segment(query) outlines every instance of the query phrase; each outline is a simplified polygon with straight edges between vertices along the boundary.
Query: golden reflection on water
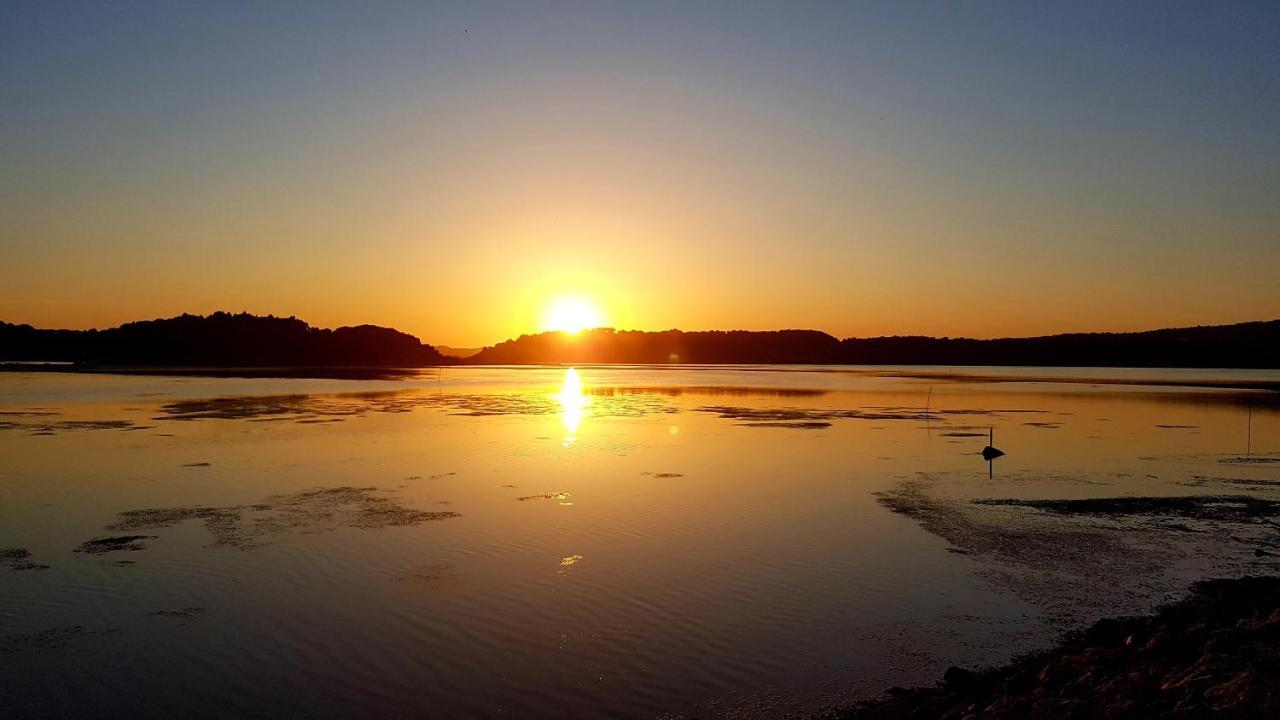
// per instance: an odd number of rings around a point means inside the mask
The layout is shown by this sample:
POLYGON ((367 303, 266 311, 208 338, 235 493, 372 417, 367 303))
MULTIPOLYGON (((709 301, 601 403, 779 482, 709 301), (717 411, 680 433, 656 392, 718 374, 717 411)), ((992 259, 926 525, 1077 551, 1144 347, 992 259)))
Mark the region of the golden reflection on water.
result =
POLYGON ((568 574, 574 566, 580 562, 584 556, 577 554, 572 555, 561 558, 557 572, 557 574, 562 575, 568 574))
MULTIPOLYGON (((79 646, 120 654, 148 646, 147 663, 104 664, 93 673, 85 697, 102 697, 154 666, 190 675, 217 666, 209 687, 247 687, 278 668, 275 648, 304 647, 301 685, 336 689, 284 701, 304 715, 360 706, 373 692, 385 714, 477 717, 515 706, 524 715, 608 715, 624 701, 640 716, 699 706, 773 683, 802 700, 812 687, 873 683, 904 654, 1003 659, 1020 648, 1054 640, 1056 619, 1085 626, 1115 596, 1123 613, 1191 579, 1262 571, 1255 544, 1219 541, 1144 520, 1067 518, 1026 507, 973 505, 971 499, 1058 499, 1235 494, 1280 498, 1280 408, 1263 394, 1113 385, 915 381, 845 371, 593 368, 559 369, 466 369, 476 376, 443 395, 433 387, 351 393, 351 381, 220 379, 0 373, 0 547, 23 548, 48 571, 0 572, 0 642, 27 647, 3 671, 38 697, 55 697, 79 646), (462 518, 342 533, 265 532, 280 549, 203 552, 213 536, 200 508, 241 508, 248 523, 262 497, 319 497, 321 488, 348 494, 370 485, 405 520, 447 499, 462 518), (1028 532, 1048 542, 1090 533, 1089 574, 1065 551, 1061 568, 1046 567, 1035 546, 1016 554, 956 556, 936 529, 881 502, 886 497, 924 512, 963 513, 962 536, 980 542, 1028 532), (80 562, 72 549, 137 508, 165 508, 185 520, 130 557, 137 564, 103 573, 100 561, 80 562), (158 612, 199 603, 207 612, 181 633, 224 636, 193 655, 181 643, 159 642, 130 589, 141 582, 158 612), (812 399, 748 391, 790 383, 826 384, 833 389, 812 399), (351 666, 335 661, 320 627, 348 628, 351 666), (719 603, 733 622, 653 622, 719 603), (40 650, 45 630, 83 625, 67 652, 40 650), (995 426, 1003 476, 988 481, 980 452, 995 426), (658 386, 666 381, 682 392, 629 398, 602 389, 658 386), (713 387, 712 382, 741 383, 743 391, 711 401, 687 387, 713 387), (554 437, 571 440, 585 430, 589 440, 555 451, 554 437), (680 658, 638 671, 635 658, 680 658), (308 557, 344 557, 313 573, 308 557), (275 622, 305 606, 309 623, 275 622), (334 672, 361 679, 359 683, 328 683, 334 672), (421 686, 459 689, 425 697, 421 686), (936 588, 945 602, 922 596, 921 587, 936 588), (477 641, 440 644, 457 634, 477 641)), ((142 687, 121 706, 138 712, 183 701, 163 687, 142 687)), ((72 699, 66 716, 89 716, 93 708, 72 699)), ((214 703, 208 714, 234 714, 238 705, 214 703)))
POLYGON ((566 434, 563 445, 569 448, 576 440, 577 434, 587 408, 590 404, 590 397, 584 393, 580 376, 576 368, 571 367, 566 369, 564 378, 560 391, 556 396, 561 405, 561 417, 565 427, 566 434))

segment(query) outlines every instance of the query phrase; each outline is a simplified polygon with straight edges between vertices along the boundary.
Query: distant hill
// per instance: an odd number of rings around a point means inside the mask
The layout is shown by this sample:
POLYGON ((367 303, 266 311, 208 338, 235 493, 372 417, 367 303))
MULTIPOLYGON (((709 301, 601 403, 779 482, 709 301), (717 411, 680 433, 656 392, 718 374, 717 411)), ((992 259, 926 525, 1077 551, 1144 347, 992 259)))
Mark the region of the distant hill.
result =
POLYGON ((454 357, 395 329, 366 325, 328 329, 315 328, 298 319, 219 312, 208 316, 191 315, 131 323, 105 330, 46 330, 0 322, 0 361, 67 361, 83 366, 260 367, 412 367, 457 364, 838 364, 1175 367, 1228 368, 1280 368, 1280 320, 1126 333, 1091 333, 986 340, 908 336, 840 339, 816 330, 655 332, 596 329, 573 335, 555 332, 521 336, 461 357, 468 350, 448 348, 454 357))
POLYGON ((436 349, 444 356, 456 358, 468 358, 480 352, 484 348, 459 348, 442 345, 435 345, 436 349))
POLYGON ((1224 368, 1257 368, 1280 369, 1280 320, 1229 325, 1176 328, 1127 333, 1077 333, 1025 338, 1009 338, 985 340, 919 337, 850 338, 841 342, 846 363, 869 364, 995 365, 1224 368))
POLYGON ((547 333, 522 336, 485 349, 463 362, 472 364, 597 363, 736 363, 1055 366, 1177 367, 1232 368, 1280 368, 1280 320, 1219 326, 1193 327, 1130 333, 1091 333, 987 340, 906 336, 844 339, 813 330, 684 332, 677 330, 650 332, 597 329, 574 335, 547 333))
POLYGON ((300 319, 219 312, 207 316, 187 315, 171 318, 129 323, 107 330, 46 330, 0 322, 0 361, 67 361, 88 365, 194 366, 223 367, 388 366, 418 366, 447 364, 454 362, 415 337, 392 329, 370 325, 332 329, 313 328, 300 319))
POLYGON ((591 363, 684 363, 710 364, 759 363, 842 363, 840 341, 831 335, 813 330, 683 332, 679 330, 654 332, 617 330, 602 328, 571 335, 558 332, 522 336, 485 349, 465 361, 470 364, 591 363))

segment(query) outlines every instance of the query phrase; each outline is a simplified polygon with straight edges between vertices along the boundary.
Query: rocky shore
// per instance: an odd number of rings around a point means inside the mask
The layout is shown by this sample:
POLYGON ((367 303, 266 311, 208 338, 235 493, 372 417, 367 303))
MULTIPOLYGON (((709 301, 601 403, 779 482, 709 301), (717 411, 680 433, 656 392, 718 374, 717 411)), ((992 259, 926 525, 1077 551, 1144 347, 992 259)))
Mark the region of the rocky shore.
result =
POLYGON ((1245 577, 1237 579, 1203 581, 1192 586, 1189 596, 1148 616, 1101 620, 1086 630, 1070 634, 1055 648, 1018 658, 1005 667, 979 671, 951 667, 935 687, 890 689, 883 698, 828 714, 830 720, 922 718, 1002 720, 1008 718, 1076 719, 1081 718, 1251 718, 1280 717, 1280 577, 1245 577))

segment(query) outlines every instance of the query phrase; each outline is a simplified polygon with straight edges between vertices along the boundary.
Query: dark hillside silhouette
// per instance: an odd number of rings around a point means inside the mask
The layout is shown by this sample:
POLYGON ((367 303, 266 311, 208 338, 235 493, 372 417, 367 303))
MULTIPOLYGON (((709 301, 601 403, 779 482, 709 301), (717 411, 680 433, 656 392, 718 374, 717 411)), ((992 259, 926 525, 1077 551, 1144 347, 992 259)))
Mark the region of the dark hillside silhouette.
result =
POLYGON ((184 315, 174 318, 134 322, 106 330, 39 330, 27 325, 0 324, 0 360, 67 361, 89 365, 194 366, 225 367, 374 366, 415 366, 445 364, 450 362, 429 345, 422 344, 416 337, 391 329, 370 325, 329 329, 314 328, 299 319, 218 312, 208 316, 184 315))
POLYGON ((460 358, 465 358, 477 354, 482 348, 477 347, 471 348, 461 348, 442 345, 435 345, 436 349, 443 355, 447 357, 460 358))
POLYGON ((1242 368, 1280 368, 1280 320, 1229 325, 1189 327, 1128 333, 1082 333, 1023 338, 981 340, 958 338, 905 337, 852 338, 842 341, 844 362, 855 364, 923 364, 946 365, 1159 367, 1242 368))
POLYGON ((841 363, 841 343, 833 336, 813 330, 687 332, 672 330, 658 332, 624 331, 602 328, 571 335, 558 332, 527 335, 486 348, 463 362, 470 364, 590 363, 692 363, 701 364, 764 363, 841 363))
POLYGON ((654 332, 595 329, 572 335, 558 332, 525 335, 482 350, 464 359, 446 356, 412 336, 392 329, 367 325, 330 330, 311 327, 300 319, 217 312, 208 316, 185 315, 168 319, 136 322, 105 330, 46 330, 0 322, 0 361, 67 361, 83 366, 259 367, 414 367, 453 364, 842 364, 1256 368, 1280 368, 1280 320, 1130 333, 1090 333, 986 340, 908 336, 839 339, 815 330, 654 332))
POLYGON ((840 339, 812 330, 683 332, 678 330, 648 332, 596 329, 573 335, 552 332, 525 336, 490 347, 462 362, 472 364, 588 363, 737 363, 1066 366, 1253 368, 1280 368, 1280 320, 1229 325, 1170 329, 1131 333, 1098 333, 984 340, 903 336, 840 339))

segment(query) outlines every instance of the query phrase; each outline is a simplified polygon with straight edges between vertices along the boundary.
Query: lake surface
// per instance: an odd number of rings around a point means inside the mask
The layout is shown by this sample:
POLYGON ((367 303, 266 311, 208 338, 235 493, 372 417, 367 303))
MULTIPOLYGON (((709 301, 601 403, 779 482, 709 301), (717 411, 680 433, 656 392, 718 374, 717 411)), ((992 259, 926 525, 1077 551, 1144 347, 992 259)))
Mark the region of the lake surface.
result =
POLYGON ((817 710, 901 684, 931 683, 948 666, 998 663, 1102 616, 1148 611, 1201 578, 1276 571, 1275 514, 1239 499, 1280 500, 1280 392, 1247 389, 1280 381, 1278 372, 797 367, 559 367, 430 369, 393 381, 0 373, 0 715, 7 717, 762 717, 817 710), (1133 497, 1176 498, 1150 508, 1047 507, 973 501, 1133 497), (1007 455, 988 464, 980 455, 990 430, 1007 455))

